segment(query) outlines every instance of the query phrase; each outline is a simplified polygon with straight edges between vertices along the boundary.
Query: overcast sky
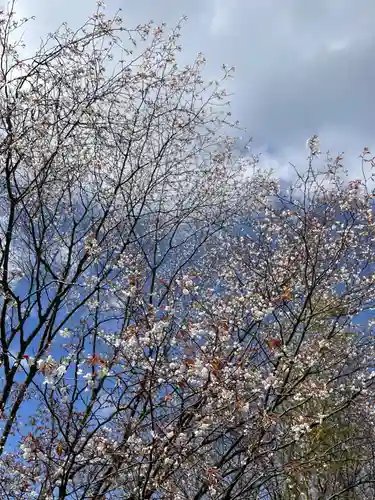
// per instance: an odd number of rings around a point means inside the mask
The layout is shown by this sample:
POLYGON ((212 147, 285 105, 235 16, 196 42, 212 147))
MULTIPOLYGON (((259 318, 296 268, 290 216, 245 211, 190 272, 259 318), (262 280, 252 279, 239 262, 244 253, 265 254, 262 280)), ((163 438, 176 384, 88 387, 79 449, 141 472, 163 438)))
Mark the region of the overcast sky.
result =
MULTIPOLYGON (((298 161, 306 157, 305 142, 313 133, 320 135, 323 150, 329 149, 334 153, 345 151, 355 170, 358 165, 356 158, 364 146, 375 146, 374 96, 375 92, 375 0, 258 0, 107 0, 108 11, 112 12, 121 7, 123 17, 129 27, 152 19, 157 22, 165 21, 172 27, 184 13, 189 17, 182 38, 185 57, 192 58, 201 50, 209 61, 209 73, 219 74, 221 63, 236 66, 236 77, 230 89, 236 93, 232 99, 234 117, 239 119, 253 137, 256 148, 266 152, 269 160, 283 164, 288 160, 298 161)), ((32 36, 54 30, 63 20, 76 24, 84 20, 95 8, 96 0, 19 0, 18 14, 36 14, 37 20, 32 36)))

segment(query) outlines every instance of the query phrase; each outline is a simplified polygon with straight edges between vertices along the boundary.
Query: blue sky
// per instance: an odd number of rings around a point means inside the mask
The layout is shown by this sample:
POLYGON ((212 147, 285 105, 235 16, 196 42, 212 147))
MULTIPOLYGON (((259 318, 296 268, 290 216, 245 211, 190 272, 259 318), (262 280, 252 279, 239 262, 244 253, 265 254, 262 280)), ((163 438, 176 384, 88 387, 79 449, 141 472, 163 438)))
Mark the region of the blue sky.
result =
MULTIPOLYGON (((253 136, 256 150, 264 152, 264 161, 278 169, 283 177, 288 173, 288 161, 299 163, 306 159, 305 140, 316 132, 321 138, 323 151, 329 149, 335 154, 345 150, 348 165, 354 177, 360 166, 358 156, 364 146, 374 146, 375 122, 372 109, 375 91, 375 32, 372 27, 375 16, 375 2, 371 0, 281 0, 106 0, 108 13, 123 8, 122 16, 129 27, 152 19, 156 22, 166 21, 171 27, 184 13, 189 18, 181 39, 184 49, 183 57, 190 60, 201 50, 208 59, 207 76, 212 77, 218 75, 222 63, 236 66, 236 76, 229 89, 235 93, 232 98, 233 116, 247 128, 249 136, 253 136)), ((36 41, 43 32, 51 31, 64 20, 77 26, 95 8, 96 0, 19 0, 18 13, 24 15, 36 14, 37 19, 27 39, 36 41)))

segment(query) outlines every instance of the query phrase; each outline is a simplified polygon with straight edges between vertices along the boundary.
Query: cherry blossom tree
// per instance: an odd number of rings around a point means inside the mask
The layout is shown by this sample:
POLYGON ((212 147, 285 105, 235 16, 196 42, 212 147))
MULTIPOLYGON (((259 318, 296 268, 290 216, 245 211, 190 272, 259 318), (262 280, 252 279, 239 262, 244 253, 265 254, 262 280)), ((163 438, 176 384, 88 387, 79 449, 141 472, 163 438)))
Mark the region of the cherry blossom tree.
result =
POLYGON ((288 189, 282 189, 276 176, 262 170, 254 158, 241 155, 235 139, 225 135, 232 125, 223 83, 232 73, 225 66, 222 82, 205 82, 201 75, 205 60, 201 54, 190 66, 181 66, 178 59, 180 25, 171 31, 151 23, 129 30, 124 27, 119 13, 110 20, 99 1, 97 11, 79 30, 73 31, 65 24, 43 41, 32 56, 18 35, 28 19, 17 20, 13 1, 0 17, 0 287, 0 499, 162 499, 166 500, 336 498, 351 494, 373 499, 373 457, 374 409, 373 378, 374 234, 371 153, 363 151, 363 179, 347 182, 341 157, 321 162, 317 136, 307 142, 310 152, 307 167, 302 165, 288 189))

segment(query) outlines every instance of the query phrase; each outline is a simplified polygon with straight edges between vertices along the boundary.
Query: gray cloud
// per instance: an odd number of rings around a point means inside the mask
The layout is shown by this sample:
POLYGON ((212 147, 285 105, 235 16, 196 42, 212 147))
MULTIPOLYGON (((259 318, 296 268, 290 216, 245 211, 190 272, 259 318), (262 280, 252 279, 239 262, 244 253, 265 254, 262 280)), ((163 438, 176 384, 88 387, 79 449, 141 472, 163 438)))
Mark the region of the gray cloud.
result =
MULTIPOLYGON (((307 136, 317 132, 321 137, 323 146, 338 151, 344 150, 356 157, 363 146, 375 145, 374 134, 373 103, 375 95, 375 33, 373 26, 375 7, 373 0, 316 0, 312 2, 297 0, 163 0, 107 0, 109 12, 122 6, 124 19, 129 26, 152 19, 157 22, 165 21, 173 26, 184 13, 190 18, 184 30, 182 41, 186 58, 193 58, 198 51, 203 51, 209 60, 207 71, 210 76, 217 75, 222 62, 236 66, 236 78, 229 89, 236 93, 232 99, 233 113, 248 130, 257 145, 265 145, 273 158, 285 158, 287 154, 299 158, 307 136)), ((50 31, 65 19, 78 25, 95 7, 95 0, 19 0, 21 12, 36 13, 38 20, 35 32, 50 31)))

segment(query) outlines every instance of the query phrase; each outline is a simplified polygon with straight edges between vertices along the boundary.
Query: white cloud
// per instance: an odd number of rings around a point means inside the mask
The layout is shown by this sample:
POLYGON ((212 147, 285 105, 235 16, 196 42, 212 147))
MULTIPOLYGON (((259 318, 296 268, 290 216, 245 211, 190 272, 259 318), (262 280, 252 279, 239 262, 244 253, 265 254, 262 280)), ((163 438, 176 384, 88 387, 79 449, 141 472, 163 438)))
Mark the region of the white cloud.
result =
MULTIPOLYGON (((190 18, 183 34, 184 60, 195 57, 197 51, 203 51, 210 62, 207 71, 211 77, 218 74, 222 63, 236 66, 236 78, 229 90, 236 92, 232 100, 234 116, 240 119, 254 138, 254 146, 268 144, 273 158, 283 158, 288 154, 298 156, 308 137, 317 132, 330 150, 347 151, 349 157, 356 158, 364 145, 371 146, 375 132, 372 108, 375 84, 375 34, 373 27, 375 4, 372 0, 359 0, 353 2, 338 0, 316 0, 312 2, 297 0, 205 0, 165 0, 159 3, 152 0, 108 0, 108 12, 113 12, 122 7, 124 20, 130 27, 152 18, 156 22, 165 21, 173 26, 184 13, 190 18)), ((19 0, 19 10, 24 14, 36 14, 38 20, 31 36, 35 39, 41 32, 51 31, 65 19, 77 26, 95 8, 96 0, 54 0, 19 0)))

